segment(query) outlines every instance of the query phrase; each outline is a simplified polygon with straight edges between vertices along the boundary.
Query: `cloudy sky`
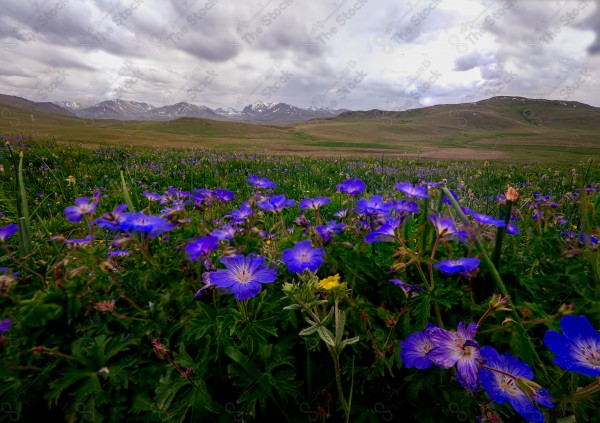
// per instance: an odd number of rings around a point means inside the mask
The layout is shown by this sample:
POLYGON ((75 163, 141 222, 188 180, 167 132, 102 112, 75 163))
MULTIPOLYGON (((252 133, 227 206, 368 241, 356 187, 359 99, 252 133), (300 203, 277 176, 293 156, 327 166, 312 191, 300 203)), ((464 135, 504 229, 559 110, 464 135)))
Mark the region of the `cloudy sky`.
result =
POLYGON ((78 101, 88 104, 111 98, 144 101, 157 106, 183 101, 214 107, 241 107, 256 102, 284 102, 304 107, 401 110, 428 105, 474 101, 500 95, 572 100, 600 106, 600 2, 596 0, 335 0, 2 0, 0 19, 0 93, 15 95, 38 101, 78 101))

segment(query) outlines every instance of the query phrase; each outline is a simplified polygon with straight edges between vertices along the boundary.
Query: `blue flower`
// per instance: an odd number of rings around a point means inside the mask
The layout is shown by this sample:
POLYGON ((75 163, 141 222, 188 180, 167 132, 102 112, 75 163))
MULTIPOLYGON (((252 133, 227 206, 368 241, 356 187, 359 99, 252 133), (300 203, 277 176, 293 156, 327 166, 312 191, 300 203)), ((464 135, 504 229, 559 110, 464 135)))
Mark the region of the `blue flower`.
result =
POLYGON ((256 175, 250 174, 246 182, 248 182, 255 186, 257 188, 275 188, 276 184, 275 183, 270 181, 266 178, 260 178, 256 175))
POLYGON ((393 242, 396 240, 396 236, 395 231, 399 224, 398 220, 394 219, 389 219, 382 225, 376 230, 366 235, 365 240, 366 243, 387 242, 393 242))
POLYGON ((498 219, 492 216, 484 214, 478 213, 472 210, 465 207, 462 207, 463 212, 471 215, 475 221, 482 224, 491 225, 498 227, 502 227, 506 226, 506 225, 503 219, 498 219))
POLYGON ((339 234, 343 232, 346 225, 345 223, 338 223, 335 221, 329 221, 324 225, 320 225, 316 227, 316 231, 323 239, 325 243, 329 242, 334 234, 339 234))
POLYGON ((307 198, 302 200, 299 204, 299 208, 303 210, 310 209, 317 211, 323 206, 327 204, 331 201, 329 197, 320 196, 315 198, 307 198))
POLYGON ((119 229, 121 224, 124 219, 123 213, 127 206, 126 204, 118 204, 112 212, 105 213, 101 217, 96 219, 92 221, 92 224, 96 224, 99 227, 106 227, 112 229, 119 229))
POLYGON ((442 261, 434 265, 434 267, 439 269, 442 273, 450 275, 457 274, 464 277, 471 277, 474 270, 478 268, 480 261, 478 258, 458 258, 460 259, 442 261))
POLYGON ((425 330, 420 332, 416 332, 408 336, 405 340, 400 343, 402 349, 400 352, 401 359, 405 367, 409 368, 414 367, 421 370, 429 368, 433 362, 426 355, 435 348, 434 344, 429 338, 425 330))
POLYGON ((218 229, 214 229, 210 234, 211 236, 216 238, 220 241, 228 240, 233 238, 236 232, 236 229, 229 225, 224 225, 222 228, 218 229))
POLYGON ((419 211, 419 205, 415 202, 407 200, 400 200, 402 201, 398 201, 394 202, 393 207, 394 210, 401 214, 410 213, 418 213, 419 211))
POLYGON ((456 380, 464 387, 471 390, 477 390, 479 386, 479 365, 478 361, 480 357, 479 347, 474 339, 477 328, 477 324, 471 323, 465 328, 464 323, 460 321, 456 332, 448 331, 432 325, 426 326, 425 332, 435 347, 427 354, 427 358, 433 362, 436 366, 446 369, 456 365, 456 380))
POLYGON ((120 224, 120 230, 126 230, 133 229, 140 232, 148 233, 153 237, 173 229, 175 225, 169 222, 164 218, 158 216, 148 215, 141 212, 137 213, 123 213, 123 219, 120 224))
POLYGON ((253 214, 253 211, 251 207, 246 202, 241 205, 239 209, 235 209, 230 212, 229 215, 232 219, 234 223, 243 223, 249 216, 253 214))
POLYGON ((454 240, 459 241, 465 243, 468 236, 467 231, 459 231, 457 230, 453 221, 452 218, 444 217, 440 213, 428 216, 429 221, 433 224, 437 232, 438 237, 445 240, 454 240))
POLYGON ((294 248, 289 248, 284 251, 282 257, 283 262, 286 264, 291 272, 301 273, 306 269, 312 272, 316 271, 324 261, 324 257, 325 251, 321 248, 312 248, 310 240, 304 240, 295 244, 294 248))
POLYGON ((10 319, 6 319, 4 320, 0 320, 0 337, 4 334, 2 333, 9 331, 11 327, 11 321, 10 319))
POLYGON ((256 296, 261 289, 263 283, 271 283, 275 281, 277 277, 277 270, 263 265, 265 258, 252 253, 247 256, 240 255, 223 257, 219 260, 225 265, 226 269, 217 271, 210 273, 210 284, 218 288, 228 288, 237 300, 244 300, 256 296))
POLYGON ((7 238, 8 238, 13 235, 18 231, 18 225, 16 224, 10 224, 0 229, 0 242, 5 242, 7 238))
POLYGON ((206 259, 212 251, 218 250, 218 239, 215 237, 210 235, 195 240, 188 243, 185 249, 186 254, 188 254, 188 260, 194 261, 200 258, 206 259))
POLYGON ((285 199, 285 195, 281 194, 281 195, 274 196, 268 199, 257 204, 259 208, 263 209, 263 210, 275 213, 280 213, 284 208, 289 206, 293 206, 296 201, 292 199, 288 200, 285 199))
POLYGON ((128 250, 112 250, 108 252, 108 257, 124 257, 129 255, 130 254, 128 250))
POLYGON ((373 195, 370 199, 362 198, 356 202, 356 210, 359 214, 363 214, 369 216, 374 216, 380 214, 387 215, 392 204, 385 203, 380 195, 373 195))
POLYGON ((356 178, 357 179, 350 179, 346 180, 341 184, 336 185, 336 187, 340 192, 348 194, 352 196, 359 195, 365 189, 366 185, 360 179, 356 178))
POLYGON ((398 279, 390 279, 390 281, 401 288, 407 298, 409 293, 411 294, 411 297, 415 297, 419 295, 417 291, 424 291, 426 290, 422 287, 417 285, 412 285, 405 283, 402 281, 398 279))
POLYGON ((544 338, 545 343, 551 351, 555 353, 554 362, 563 369, 580 373, 584 375, 595 377, 600 376, 600 335, 585 316, 580 316, 566 315, 561 320, 560 325, 564 335, 552 330, 547 331, 544 338))
POLYGON ((149 202, 156 202, 160 201, 161 197, 160 195, 155 192, 150 192, 144 191, 142 195, 147 198, 149 202))
POLYGON ((480 370, 480 378, 481 384, 487 393, 490 399, 500 404, 509 402, 522 417, 529 422, 544 422, 544 416, 534 402, 553 408, 552 399, 547 391, 530 380, 535 376, 530 367, 510 354, 499 354, 493 347, 483 346, 480 351, 485 363, 480 370))
POLYGON ((506 230, 506 233, 510 235, 520 235, 520 231, 518 227, 514 224, 513 223, 509 223, 506 230))
MULTIPOLYGON (((453 191, 455 190, 449 189, 450 192, 452 196, 455 200, 458 200, 458 195, 453 191)), ((443 202, 448 205, 450 205, 452 204, 450 200, 445 196, 444 197, 443 202)))
POLYGON ((89 214, 95 212, 98 202, 90 202, 89 197, 82 197, 74 199, 76 205, 65 208, 64 213, 65 217, 71 222, 77 223, 81 221, 83 215, 89 214))
POLYGON ((429 198, 429 196, 427 193, 427 188, 422 186, 414 186, 409 182, 402 183, 396 183, 395 188, 403 193, 409 197, 420 198, 422 199, 429 198))
POLYGON ((215 196, 222 202, 227 203, 231 201, 235 196, 234 193, 226 189, 220 188, 218 188, 214 190, 214 192, 215 196))

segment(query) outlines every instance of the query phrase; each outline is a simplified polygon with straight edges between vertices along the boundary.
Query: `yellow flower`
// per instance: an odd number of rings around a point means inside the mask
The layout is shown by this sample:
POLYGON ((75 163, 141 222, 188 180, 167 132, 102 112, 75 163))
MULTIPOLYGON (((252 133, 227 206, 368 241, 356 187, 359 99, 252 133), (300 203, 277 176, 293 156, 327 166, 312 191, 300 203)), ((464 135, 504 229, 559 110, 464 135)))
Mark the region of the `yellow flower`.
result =
POLYGON ((336 287, 343 285, 344 284, 340 284, 340 278, 339 274, 337 274, 333 276, 330 276, 320 281, 319 284, 322 288, 326 290, 330 290, 336 287))

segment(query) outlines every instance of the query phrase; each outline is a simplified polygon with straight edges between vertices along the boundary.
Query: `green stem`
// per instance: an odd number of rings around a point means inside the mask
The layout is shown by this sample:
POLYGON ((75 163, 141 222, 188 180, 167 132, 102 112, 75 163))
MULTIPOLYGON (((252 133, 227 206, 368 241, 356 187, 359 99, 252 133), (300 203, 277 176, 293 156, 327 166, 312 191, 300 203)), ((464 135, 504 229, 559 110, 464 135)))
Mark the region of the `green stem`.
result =
MULTIPOLYGON (((488 255, 483 244, 477 235, 475 235, 475 241, 482 255, 482 258, 491 275, 491 276, 500 292, 505 296, 509 296, 508 292, 504 283, 494 264, 488 255)), ((451 194, 447 187, 442 187, 442 189, 457 214, 461 220, 465 227, 472 227, 468 219, 464 214, 458 203, 451 194)), ((512 312, 517 321, 519 320, 518 314, 513 308, 512 312)))
POLYGON ((499 268, 499 262, 500 258, 503 239, 505 235, 508 224, 509 225, 512 212, 513 201, 509 200, 506 200, 506 207, 504 219, 505 227, 499 227, 497 230, 495 246, 492 256, 492 261, 497 268, 499 268))

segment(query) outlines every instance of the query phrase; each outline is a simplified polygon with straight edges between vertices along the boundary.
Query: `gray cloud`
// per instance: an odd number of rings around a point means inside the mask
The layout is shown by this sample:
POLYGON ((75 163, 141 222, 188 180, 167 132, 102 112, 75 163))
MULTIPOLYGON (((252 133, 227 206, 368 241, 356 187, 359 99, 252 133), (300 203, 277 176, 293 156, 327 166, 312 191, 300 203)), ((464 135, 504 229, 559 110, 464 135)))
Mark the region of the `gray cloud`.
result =
POLYGON ((496 95, 544 96, 574 100, 600 105, 600 87, 595 78, 600 66, 600 8, 596 4, 564 1, 520 0, 512 3, 483 0, 426 0, 408 3, 385 0, 348 0, 335 3, 292 0, 253 1, 215 0, 140 0, 106 1, 52 0, 37 3, 21 0, 5 0, 0 18, 0 84, 2 91, 36 100, 92 100, 118 96, 160 105, 181 100, 211 106, 236 106, 243 101, 287 102, 302 106, 342 107, 359 109, 415 107, 419 105, 477 100, 496 95))

